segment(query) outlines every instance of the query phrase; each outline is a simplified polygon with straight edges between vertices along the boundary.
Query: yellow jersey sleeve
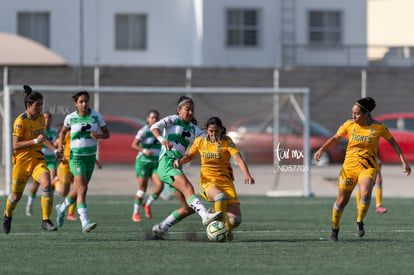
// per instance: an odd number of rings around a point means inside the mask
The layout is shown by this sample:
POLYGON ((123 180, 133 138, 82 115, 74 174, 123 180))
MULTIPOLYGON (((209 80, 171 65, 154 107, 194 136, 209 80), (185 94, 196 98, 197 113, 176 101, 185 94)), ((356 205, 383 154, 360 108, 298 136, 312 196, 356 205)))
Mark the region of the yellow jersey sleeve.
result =
POLYGON ((348 129, 350 125, 353 121, 351 120, 347 120, 349 121, 344 122, 339 128, 337 131, 336 135, 342 137, 346 137, 348 134, 348 129))
POLYGON ((188 152, 188 155, 192 156, 197 154, 199 152, 200 144, 202 140, 205 137, 200 137, 196 138, 188 152))

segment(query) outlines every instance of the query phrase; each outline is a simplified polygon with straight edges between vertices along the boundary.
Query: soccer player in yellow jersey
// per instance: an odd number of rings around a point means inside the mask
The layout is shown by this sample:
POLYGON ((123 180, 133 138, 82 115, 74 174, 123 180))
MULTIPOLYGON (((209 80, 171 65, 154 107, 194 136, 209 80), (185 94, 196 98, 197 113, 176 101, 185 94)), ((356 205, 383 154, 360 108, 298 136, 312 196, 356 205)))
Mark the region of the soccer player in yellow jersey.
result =
POLYGON ((231 241, 233 238, 232 230, 240 225, 242 221, 242 217, 240 209, 240 204, 234 184, 234 178, 233 171, 230 160, 232 156, 244 174, 244 182, 254 184, 255 180, 251 176, 248 168, 231 138, 225 135, 225 129, 220 118, 216 117, 210 117, 206 124, 207 136, 197 138, 187 154, 179 160, 176 160, 175 167, 190 161, 199 153, 201 160, 200 183, 200 193, 203 198, 210 202, 214 202, 214 207, 216 212, 221 211, 225 214, 221 220, 226 223, 228 231, 227 240, 231 241))
POLYGON ((338 129, 337 133, 326 142, 314 155, 314 159, 318 160, 324 150, 344 137, 348 136, 348 145, 345 158, 339 178, 338 185, 338 195, 332 211, 332 228, 329 237, 332 241, 338 241, 339 225, 340 219, 345 207, 349 201, 353 190, 358 182, 361 192, 361 198, 358 204, 358 214, 356 222, 356 233, 358 237, 362 237, 365 233, 363 220, 367 213, 369 208, 372 192, 378 168, 378 162, 379 140, 381 136, 386 139, 400 158, 404 173, 411 175, 411 169, 406 160, 398 144, 392 136, 384 124, 373 119, 371 113, 374 109, 376 105, 374 99, 370 97, 358 99, 352 108, 352 120, 348 120, 338 129))
MULTIPOLYGON (((64 148, 62 161, 59 163, 58 167, 59 187, 60 195, 65 198, 69 193, 71 184, 73 183, 73 175, 70 170, 69 164, 70 154, 70 132, 67 132, 64 139, 63 144, 64 148)), ((76 204, 72 204, 68 209, 68 214, 66 219, 71 220, 77 220, 77 216, 74 215, 76 204)), ((59 137, 58 140, 59 143, 59 137)))
POLYGON ((46 165, 46 161, 42 151, 42 144, 45 144, 49 149, 53 151, 57 159, 61 157, 59 152, 47 137, 45 133, 45 118, 41 113, 43 106, 43 97, 40 93, 32 91, 31 87, 24 85, 25 98, 24 99, 26 111, 18 116, 14 121, 13 134, 13 146, 14 150, 13 159, 12 181, 11 186, 12 191, 9 195, 6 202, 6 207, 3 218, 3 230, 6 235, 10 232, 13 212, 18 202, 21 198, 29 177, 32 176, 33 180, 39 183, 42 189, 42 195, 41 202, 43 218, 41 227, 45 230, 50 231, 56 231, 57 229, 49 219, 52 211, 53 203, 53 192, 50 179, 49 171, 46 165))
MULTIPOLYGON (((51 183, 52 181, 52 187, 57 178, 56 173, 56 166, 57 162, 54 153, 47 148, 45 144, 42 147, 42 151, 46 161, 47 167, 50 173, 51 183)), ((49 112, 44 112, 43 115, 45 119, 45 133, 50 141, 54 144, 55 141, 58 134, 57 130, 52 126, 52 114, 49 112)), ((36 196, 39 185, 36 181, 33 181, 28 193, 28 198, 26 206, 26 216, 32 216, 33 212, 33 206, 36 196)))

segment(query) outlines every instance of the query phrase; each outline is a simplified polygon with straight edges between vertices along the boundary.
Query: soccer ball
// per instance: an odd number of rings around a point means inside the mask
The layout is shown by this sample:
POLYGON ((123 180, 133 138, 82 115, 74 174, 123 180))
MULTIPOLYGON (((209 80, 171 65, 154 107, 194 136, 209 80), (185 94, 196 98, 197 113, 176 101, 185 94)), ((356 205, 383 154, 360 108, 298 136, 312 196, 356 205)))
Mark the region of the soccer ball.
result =
POLYGON ((227 229, 225 224, 221 221, 212 221, 207 227, 206 231, 208 239, 212 241, 218 242, 225 241, 226 239, 227 233, 227 229))

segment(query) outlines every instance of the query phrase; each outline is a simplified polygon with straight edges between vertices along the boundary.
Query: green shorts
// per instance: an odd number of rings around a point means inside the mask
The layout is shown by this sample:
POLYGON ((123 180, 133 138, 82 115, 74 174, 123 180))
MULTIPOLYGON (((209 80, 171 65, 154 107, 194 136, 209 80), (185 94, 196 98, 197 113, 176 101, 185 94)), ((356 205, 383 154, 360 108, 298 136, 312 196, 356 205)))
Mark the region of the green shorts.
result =
POLYGON ((51 170, 55 170, 57 169, 57 165, 56 160, 54 161, 48 162, 48 161, 46 162, 47 166, 48 169, 51 170))
POLYGON ((153 174, 157 174, 158 164, 158 162, 153 162, 143 161, 142 159, 138 158, 137 158, 135 163, 135 167, 136 175, 143 178, 152 176, 153 174))
POLYGON ((179 169, 173 167, 173 165, 175 158, 171 156, 165 155, 161 158, 161 159, 159 163, 158 170, 158 175, 162 182, 167 183, 172 188, 174 193, 176 189, 172 187, 172 183, 174 182, 174 176, 180 175, 184 174, 182 170, 182 167, 178 168, 179 169))
POLYGON ((69 163, 70 165, 70 169, 72 173, 74 176, 81 175, 86 175, 87 181, 89 182, 93 173, 95 165, 96 157, 95 155, 91 156, 76 156, 72 155, 71 154, 69 163))

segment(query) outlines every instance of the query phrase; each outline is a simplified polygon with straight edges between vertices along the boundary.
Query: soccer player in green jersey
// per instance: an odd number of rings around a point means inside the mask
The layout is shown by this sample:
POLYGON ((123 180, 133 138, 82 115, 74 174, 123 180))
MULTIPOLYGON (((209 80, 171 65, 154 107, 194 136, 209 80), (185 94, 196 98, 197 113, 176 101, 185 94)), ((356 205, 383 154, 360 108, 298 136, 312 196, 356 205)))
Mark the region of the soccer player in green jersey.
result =
POLYGON ((157 238, 164 239, 170 239, 168 232, 169 228, 183 219, 188 216, 196 213, 200 216, 204 225, 206 226, 213 221, 222 219, 223 212, 210 213, 195 194, 193 186, 184 173, 181 166, 176 169, 173 165, 175 160, 183 157, 187 149, 196 137, 204 135, 204 132, 195 125, 194 112, 194 101, 189 97, 183 96, 179 98, 177 105, 177 115, 170 115, 153 124, 150 130, 162 145, 158 170, 158 174, 161 180, 171 186, 175 195, 181 204, 181 208, 177 209, 159 223, 153 226, 152 231, 157 238))
POLYGON ((158 197, 163 189, 163 184, 158 176, 157 171, 161 146, 159 142, 154 136, 150 130, 150 127, 159 120, 159 112, 155 110, 150 110, 146 118, 147 124, 140 129, 135 137, 131 147, 139 153, 136 158, 135 167, 136 174, 138 178, 138 190, 135 197, 133 211, 132 220, 135 222, 141 222, 141 217, 139 213, 148 185, 149 178, 151 178, 155 186, 154 190, 148 197, 144 205, 145 214, 147 218, 152 218, 151 205, 158 197))
POLYGON ((73 186, 71 191, 62 204, 56 205, 58 226, 63 226, 65 213, 67 208, 76 202, 78 214, 79 214, 82 226, 82 231, 86 233, 94 229, 98 224, 89 220, 88 212, 86 202, 86 196, 88 188, 88 184, 91 178, 95 166, 97 147, 97 140, 109 138, 110 134, 102 115, 96 111, 89 108, 89 93, 86 91, 77 92, 73 97, 77 110, 65 117, 64 124, 59 134, 59 147, 62 152, 63 148, 62 142, 64 139, 66 132, 70 130, 71 136, 71 153, 69 162, 71 171, 74 177, 73 186))

